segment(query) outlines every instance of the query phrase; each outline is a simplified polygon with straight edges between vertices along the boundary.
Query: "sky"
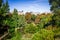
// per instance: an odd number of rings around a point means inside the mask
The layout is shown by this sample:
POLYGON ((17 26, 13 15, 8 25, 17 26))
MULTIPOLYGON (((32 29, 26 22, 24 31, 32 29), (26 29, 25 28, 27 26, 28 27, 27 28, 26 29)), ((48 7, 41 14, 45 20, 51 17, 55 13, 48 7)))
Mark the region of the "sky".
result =
POLYGON ((10 11, 13 11, 15 7, 18 11, 22 11, 23 10, 25 12, 42 12, 40 13, 45 12, 50 12, 50 7, 48 1, 49 0, 8 0, 10 8, 10 11))

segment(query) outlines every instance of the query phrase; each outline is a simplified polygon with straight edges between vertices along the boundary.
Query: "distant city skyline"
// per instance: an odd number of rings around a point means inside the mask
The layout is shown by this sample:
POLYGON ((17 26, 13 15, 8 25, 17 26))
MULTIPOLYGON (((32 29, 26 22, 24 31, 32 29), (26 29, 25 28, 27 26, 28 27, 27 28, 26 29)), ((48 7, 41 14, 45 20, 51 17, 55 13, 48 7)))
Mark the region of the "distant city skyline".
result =
POLYGON ((50 12, 50 7, 48 1, 49 0, 8 0, 10 8, 10 11, 13 11, 15 7, 18 11, 22 11, 23 10, 25 12, 42 12, 40 13, 45 12, 50 12))

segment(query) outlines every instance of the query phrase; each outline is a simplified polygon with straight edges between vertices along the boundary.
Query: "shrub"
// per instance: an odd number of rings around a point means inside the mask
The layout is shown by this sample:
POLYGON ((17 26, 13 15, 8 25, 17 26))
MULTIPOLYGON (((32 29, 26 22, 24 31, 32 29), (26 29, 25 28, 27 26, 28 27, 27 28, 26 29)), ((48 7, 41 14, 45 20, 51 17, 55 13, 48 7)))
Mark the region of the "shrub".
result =
POLYGON ((50 30, 43 29, 33 35, 32 38, 32 40, 54 40, 53 36, 54 38, 54 33, 50 30))
POLYGON ((33 23, 29 24, 28 23, 25 27, 24 32, 27 33, 35 33, 39 30, 37 26, 33 23))
POLYGON ((12 40, 21 40, 21 34, 18 30, 16 31, 15 32, 15 36, 10 39, 12 40))
POLYGON ((55 38, 60 37, 60 27, 56 28, 54 31, 53 29, 54 35, 55 38))

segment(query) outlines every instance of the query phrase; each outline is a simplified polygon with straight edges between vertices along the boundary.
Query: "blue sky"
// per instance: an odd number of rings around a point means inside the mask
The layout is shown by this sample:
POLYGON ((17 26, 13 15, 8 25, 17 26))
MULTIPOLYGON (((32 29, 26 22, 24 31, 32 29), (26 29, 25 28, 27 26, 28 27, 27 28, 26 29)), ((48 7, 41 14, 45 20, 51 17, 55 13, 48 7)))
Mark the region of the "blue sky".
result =
POLYGON ((24 12, 28 12, 26 11, 31 12, 29 11, 36 12, 50 12, 50 7, 48 1, 49 0, 8 0, 10 8, 10 12, 11 10, 12 12, 15 7, 18 11, 22 11, 23 10, 24 12))

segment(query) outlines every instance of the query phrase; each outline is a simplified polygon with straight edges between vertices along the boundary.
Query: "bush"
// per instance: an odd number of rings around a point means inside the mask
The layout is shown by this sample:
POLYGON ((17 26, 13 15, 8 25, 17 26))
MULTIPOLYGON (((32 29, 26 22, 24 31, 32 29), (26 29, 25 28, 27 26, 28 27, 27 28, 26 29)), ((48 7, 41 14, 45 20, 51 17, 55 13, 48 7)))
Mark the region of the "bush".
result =
POLYGON ((44 27, 44 23, 40 23, 38 25, 37 23, 37 27, 40 29, 43 29, 44 27))
POLYGON ((29 24, 28 23, 25 27, 24 32, 27 33, 35 33, 39 30, 37 26, 33 23, 29 24))
POLYGON ((21 40, 21 34, 18 30, 16 31, 15 32, 15 36, 10 39, 12 40, 21 40))
POLYGON ((47 30, 43 29, 33 35, 32 38, 32 40, 54 40, 53 36, 54 38, 54 34, 51 30, 47 30))
POLYGON ((56 28, 54 31, 53 29, 54 35, 55 38, 60 37, 60 27, 56 28))

